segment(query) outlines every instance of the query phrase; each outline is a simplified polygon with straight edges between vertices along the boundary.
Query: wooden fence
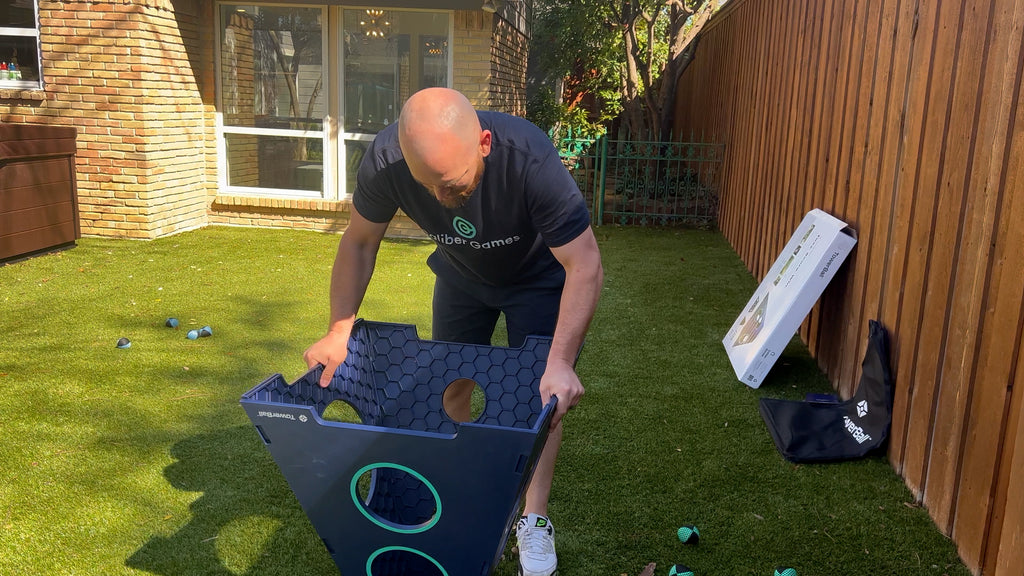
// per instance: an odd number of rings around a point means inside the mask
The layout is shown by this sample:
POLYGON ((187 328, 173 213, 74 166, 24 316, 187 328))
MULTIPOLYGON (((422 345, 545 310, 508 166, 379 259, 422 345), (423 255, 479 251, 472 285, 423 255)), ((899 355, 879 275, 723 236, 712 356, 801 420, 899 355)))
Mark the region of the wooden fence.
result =
POLYGON ((859 244, 799 332, 836 388, 847 397, 857 382, 870 318, 881 320, 892 336, 896 394, 889 460, 941 528, 955 540, 964 561, 977 574, 1008 576, 1024 575, 1024 348, 1024 105, 1020 105, 1024 71, 1024 0, 732 0, 705 26, 694 62, 679 81, 674 132, 704 132, 727 144, 721 175, 720 227, 757 279, 764 275, 805 212, 817 206, 848 222, 859 234, 859 244))

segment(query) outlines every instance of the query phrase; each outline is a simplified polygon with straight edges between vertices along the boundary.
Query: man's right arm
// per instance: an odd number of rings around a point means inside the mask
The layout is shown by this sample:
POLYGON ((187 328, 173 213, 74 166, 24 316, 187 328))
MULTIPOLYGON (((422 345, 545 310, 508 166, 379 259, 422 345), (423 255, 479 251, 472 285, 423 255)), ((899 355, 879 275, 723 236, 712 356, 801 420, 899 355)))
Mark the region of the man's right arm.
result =
POLYGON ((356 316, 373 272, 380 243, 386 232, 388 224, 371 222, 363 217, 353 207, 349 224, 340 241, 332 272, 330 292, 331 316, 327 334, 307 349, 304 358, 309 368, 323 363, 324 369, 319 384, 322 388, 329 385, 335 371, 347 356, 347 345, 356 316))

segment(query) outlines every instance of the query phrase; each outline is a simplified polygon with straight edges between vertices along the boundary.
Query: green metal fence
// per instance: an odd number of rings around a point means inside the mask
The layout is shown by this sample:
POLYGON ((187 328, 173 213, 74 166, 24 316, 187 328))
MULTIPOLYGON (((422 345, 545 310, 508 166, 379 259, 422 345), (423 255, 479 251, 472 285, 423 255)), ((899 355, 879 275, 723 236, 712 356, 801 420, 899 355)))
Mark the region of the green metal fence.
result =
POLYGON ((606 224, 668 226, 675 225, 713 227, 717 224, 719 174, 724 148, 722 144, 695 142, 624 141, 605 138, 585 139, 566 137, 557 143, 563 162, 573 175, 591 208, 592 220, 595 225, 606 224))

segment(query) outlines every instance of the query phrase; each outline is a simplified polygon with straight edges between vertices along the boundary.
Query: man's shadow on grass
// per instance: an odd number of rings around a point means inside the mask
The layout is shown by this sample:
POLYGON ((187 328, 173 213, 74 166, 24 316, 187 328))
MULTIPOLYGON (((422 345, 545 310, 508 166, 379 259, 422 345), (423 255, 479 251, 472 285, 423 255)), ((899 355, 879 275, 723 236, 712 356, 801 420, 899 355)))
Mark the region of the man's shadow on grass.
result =
POLYGON ((252 426, 239 426, 188 438, 173 445, 171 455, 176 461, 165 468, 164 474, 168 482, 178 490, 203 493, 188 507, 192 518, 171 536, 155 535, 125 561, 128 567, 168 576, 201 575, 221 576, 238 575, 254 576, 281 575, 335 575, 338 571, 286 482, 252 426))

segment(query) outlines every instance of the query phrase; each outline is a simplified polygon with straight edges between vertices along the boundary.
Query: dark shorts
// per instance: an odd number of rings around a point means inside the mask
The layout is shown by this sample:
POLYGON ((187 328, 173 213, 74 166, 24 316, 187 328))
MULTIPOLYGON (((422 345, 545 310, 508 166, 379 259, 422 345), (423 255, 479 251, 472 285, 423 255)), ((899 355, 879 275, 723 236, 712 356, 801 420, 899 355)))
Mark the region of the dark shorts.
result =
POLYGON ((554 332, 564 280, 564 274, 529 284, 504 287, 497 287, 466 281, 451 281, 439 275, 435 276, 433 303, 432 338, 436 340, 474 344, 489 345, 500 314, 505 313, 509 345, 514 348, 521 347, 527 335, 552 336, 554 332))

